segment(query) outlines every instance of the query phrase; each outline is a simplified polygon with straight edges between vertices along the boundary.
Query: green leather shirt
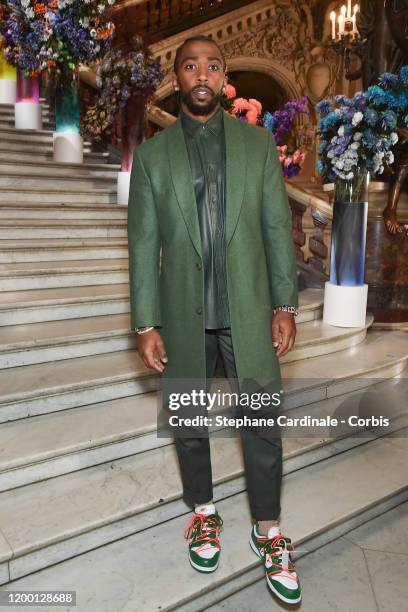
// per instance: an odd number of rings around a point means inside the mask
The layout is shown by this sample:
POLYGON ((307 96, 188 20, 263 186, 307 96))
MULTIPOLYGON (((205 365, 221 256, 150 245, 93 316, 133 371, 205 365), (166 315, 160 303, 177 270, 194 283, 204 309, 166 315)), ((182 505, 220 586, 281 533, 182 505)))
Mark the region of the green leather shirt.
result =
POLYGON ((192 118, 181 111, 181 121, 190 163, 198 215, 201 236, 204 277, 204 305, 205 325, 206 329, 213 329, 230 327, 226 270, 225 217, 225 177, 226 173, 224 128, 223 121, 223 111, 221 107, 211 119, 204 123, 192 118))

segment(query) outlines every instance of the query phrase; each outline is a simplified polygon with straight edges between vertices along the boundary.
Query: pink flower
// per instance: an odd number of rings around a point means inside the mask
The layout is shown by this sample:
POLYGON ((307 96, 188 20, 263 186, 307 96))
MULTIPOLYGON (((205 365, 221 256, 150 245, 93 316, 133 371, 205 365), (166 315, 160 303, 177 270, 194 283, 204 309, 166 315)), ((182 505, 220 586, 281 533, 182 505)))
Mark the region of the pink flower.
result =
POLYGON ((233 103, 232 111, 235 113, 239 111, 243 111, 250 110, 250 106, 248 102, 245 98, 236 98, 233 103))
POLYGON ((230 99, 235 98, 236 96, 236 90, 232 85, 228 84, 227 84, 224 89, 224 93, 227 98, 230 99))
POLYGON ((252 107, 254 107, 257 111, 257 112, 259 116, 262 112, 262 105, 258 100, 250 98, 248 101, 252 107))
POLYGON ((248 110, 246 116, 248 124, 255 125, 257 124, 258 120, 258 114, 256 110, 248 110))

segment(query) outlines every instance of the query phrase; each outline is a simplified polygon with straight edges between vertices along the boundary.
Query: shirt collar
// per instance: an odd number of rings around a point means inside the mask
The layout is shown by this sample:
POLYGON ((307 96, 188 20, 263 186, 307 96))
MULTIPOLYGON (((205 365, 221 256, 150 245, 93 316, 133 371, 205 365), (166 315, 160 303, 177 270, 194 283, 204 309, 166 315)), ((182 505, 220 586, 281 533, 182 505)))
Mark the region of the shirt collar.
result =
POLYGON ((223 129, 223 116, 224 112, 221 106, 218 111, 209 120, 204 123, 189 116, 181 110, 180 112, 182 127, 188 134, 194 137, 206 130, 217 136, 221 134, 223 129))

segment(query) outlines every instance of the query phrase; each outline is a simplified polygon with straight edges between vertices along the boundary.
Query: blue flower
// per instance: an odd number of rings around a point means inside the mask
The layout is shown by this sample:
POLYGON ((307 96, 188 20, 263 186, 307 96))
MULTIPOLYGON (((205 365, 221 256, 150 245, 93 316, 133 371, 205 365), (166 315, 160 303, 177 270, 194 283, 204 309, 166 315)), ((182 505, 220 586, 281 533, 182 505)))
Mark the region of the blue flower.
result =
POLYGON ((391 110, 386 110, 386 111, 382 113, 382 126, 386 129, 394 129, 397 125, 397 115, 391 110))
POLYGON ((318 149, 318 153, 321 154, 325 153, 327 147, 329 143, 325 140, 323 139, 319 142, 318 149))
POLYGON ((342 95, 336 95, 335 97, 335 101, 339 104, 344 104, 347 99, 345 95, 341 94, 342 95))
POLYGON ((370 129, 365 129, 363 133, 362 140, 363 144, 369 149, 375 149, 377 146, 377 138, 373 131, 370 129))
POLYGON ((321 101, 316 105, 316 110, 319 114, 323 115, 327 115, 332 109, 332 104, 330 100, 326 99, 321 101))
POLYGON ((328 130, 332 130, 336 128, 336 124, 340 121, 341 121, 341 118, 336 112, 332 111, 331 112, 321 119, 319 125, 319 130, 324 131, 328 130))
POLYGON ((368 125, 371 126, 375 126, 379 118, 378 112, 371 108, 367 108, 364 112, 364 118, 368 125))
POLYGON ((404 122, 406 127, 408 127, 408 113, 404 118, 404 122))
POLYGON ((264 116, 264 127, 268 130, 272 132, 273 132, 274 127, 276 122, 276 120, 273 115, 269 112, 266 112, 264 116))
POLYGON ((398 78, 395 74, 388 72, 386 72, 379 76, 379 83, 382 87, 387 88, 393 88, 397 86, 398 82, 398 78))
POLYGON ((403 83, 404 85, 408 85, 408 65, 406 65, 402 67, 400 71, 400 79, 403 83))
POLYGON ((366 96, 367 100, 375 106, 379 106, 387 104, 387 92, 380 87, 376 85, 371 86, 367 89, 366 96))
POLYGON ((364 93, 362 92, 356 92, 356 93, 353 98, 353 101, 355 106, 357 110, 361 110, 365 109, 366 105, 366 97, 364 93))
POLYGON ((394 106, 397 110, 404 111, 408 108, 408 91, 400 91, 396 94, 395 99, 395 104, 394 106))
POLYGON ((316 170, 319 174, 323 174, 326 172, 327 168, 327 167, 324 161, 322 160, 317 160, 316 163, 316 170))

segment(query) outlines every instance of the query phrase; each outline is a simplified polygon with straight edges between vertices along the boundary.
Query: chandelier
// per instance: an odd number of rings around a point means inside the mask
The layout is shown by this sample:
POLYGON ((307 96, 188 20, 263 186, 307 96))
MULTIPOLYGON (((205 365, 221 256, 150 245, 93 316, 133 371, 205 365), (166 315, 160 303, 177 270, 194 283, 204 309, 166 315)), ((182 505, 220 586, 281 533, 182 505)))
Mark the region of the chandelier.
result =
POLYGON ((336 14, 334 10, 330 12, 331 30, 331 39, 328 45, 343 57, 346 78, 350 79, 355 78, 350 74, 350 70, 352 63, 352 56, 362 57, 365 40, 360 34, 357 28, 356 18, 360 8, 358 4, 354 5, 353 10, 351 0, 347 0, 347 7, 344 3, 336 14))
POLYGON ((331 39, 335 42, 340 42, 343 38, 351 39, 352 41, 359 37, 359 36, 356 24, 356 15, 359 10, 359 5, 355 4, 352 12, 351 4, 351 0, 348 0, 347 5, 342 5, 338 15, 334 10, 330 12, 331 28, 331 39), (335 28, 337 23, 337 29, 335 28))

